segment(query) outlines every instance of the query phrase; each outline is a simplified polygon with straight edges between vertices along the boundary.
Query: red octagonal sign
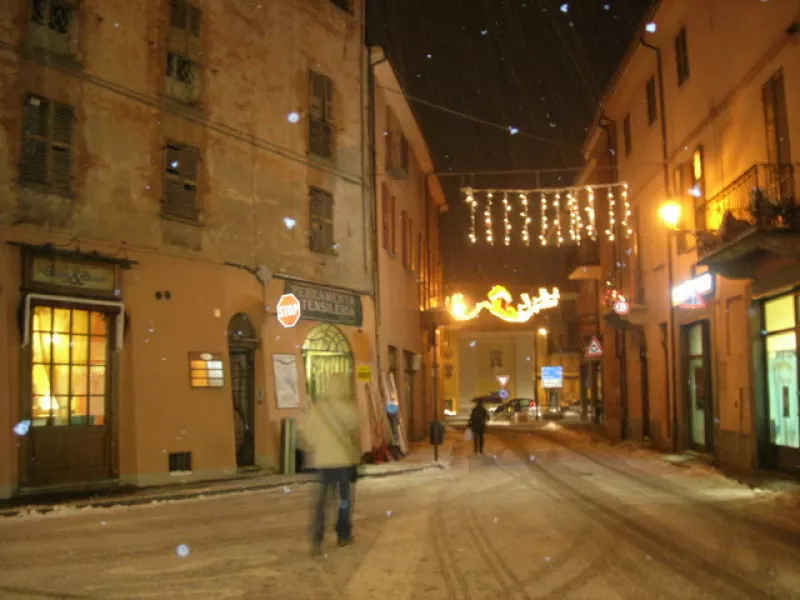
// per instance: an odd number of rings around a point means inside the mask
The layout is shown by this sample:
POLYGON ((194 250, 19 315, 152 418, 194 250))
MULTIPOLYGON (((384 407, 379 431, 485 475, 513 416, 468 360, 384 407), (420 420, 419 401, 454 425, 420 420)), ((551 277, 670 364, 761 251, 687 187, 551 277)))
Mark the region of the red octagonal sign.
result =
POLYGON ((278 320, 283 327, 288 328, 294 327, 300 319, 301 315, 301 305, 299 299, 293 294, 286 294, 281 296, 277 304, 277 316, 278 320))

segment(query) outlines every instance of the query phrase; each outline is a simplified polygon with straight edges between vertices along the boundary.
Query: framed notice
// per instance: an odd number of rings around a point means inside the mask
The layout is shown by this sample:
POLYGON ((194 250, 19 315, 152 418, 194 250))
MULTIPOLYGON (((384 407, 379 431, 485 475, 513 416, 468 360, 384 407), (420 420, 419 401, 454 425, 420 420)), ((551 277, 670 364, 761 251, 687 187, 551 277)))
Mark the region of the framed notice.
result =
POLYGON ((300 397, 298 383, 298 373, 295 355, 274 354, 273 357, 273 366, 275 382, 277 409, 291 409, 300 407, 300 397))

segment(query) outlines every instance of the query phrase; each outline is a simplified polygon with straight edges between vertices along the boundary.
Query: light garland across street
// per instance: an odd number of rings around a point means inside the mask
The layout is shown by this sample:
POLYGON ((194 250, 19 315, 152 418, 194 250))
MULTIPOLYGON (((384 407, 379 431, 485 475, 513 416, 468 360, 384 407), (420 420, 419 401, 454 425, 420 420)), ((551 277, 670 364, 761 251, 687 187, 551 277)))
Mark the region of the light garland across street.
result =
POLYGON ((629 197, 630 189, 628 183, 618 183, 524 190, 516 189, 476 189, 469 187, 461 189, 469 211, 469 223, 468 238, 471 244, 478 244, 478 234, 476 230, 476 213, 481 206, 484 223, 484 240, 489 245, 494 245, 493 215, 494 199, 497 194, 502 198, 503 219, 503 243, 510 247, 512 240, 512 233, 516 228, 520 233, 520 238, 525 247, 530 245, 530 228, 532 220, 529 209, 531 200, 539 199, 539 240, 541 247, 553 243, 559 247, 567 243, 578 245, 587 240, 596 241, 598 236, 598 194, 606 193, 605 206, 599 204, 600 210, 606 213, 600 230, 608 240, 614 242, 617 238, 628 239, 633 235, 632 220, 632 210, 629 197), (511 199, 515 193, 518 197, 520 205, 518 226, 514 224, 511 199))

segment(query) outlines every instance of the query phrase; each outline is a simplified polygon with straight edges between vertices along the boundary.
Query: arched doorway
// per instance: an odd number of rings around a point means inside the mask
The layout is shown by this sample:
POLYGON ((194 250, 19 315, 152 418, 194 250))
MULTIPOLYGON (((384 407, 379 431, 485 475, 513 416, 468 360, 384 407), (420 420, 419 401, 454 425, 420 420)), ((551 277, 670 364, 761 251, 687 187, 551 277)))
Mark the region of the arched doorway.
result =
POLYGON ((236 456, 237 466, 251 466, 255 464, 255 396, 254 392, 255 382, 255 350, 260 343, 250 320, 246 314, 238 313, 231 318, 228 327, 228 336, 230 356, 230 367, 236 456))
POLYGON ((351 377, 353 373, 353 357, 349 343, 341 331, 332 325, 322 324, 313 328, 304 342, 302 351, 305 370, 306 386, 307 393, 314 403, 324 395, 328 376, 333 373, 344 373, 351 377))

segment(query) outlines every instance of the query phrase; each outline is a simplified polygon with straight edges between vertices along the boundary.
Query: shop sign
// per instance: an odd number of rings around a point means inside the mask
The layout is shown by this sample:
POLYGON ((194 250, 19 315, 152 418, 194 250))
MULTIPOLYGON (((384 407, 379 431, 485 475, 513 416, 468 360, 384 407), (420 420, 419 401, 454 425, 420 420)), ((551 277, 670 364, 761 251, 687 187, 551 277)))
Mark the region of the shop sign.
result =
POLYGON ((284 328, 289 328, 294 327, 302 316, 301 308, 301 304, 297 297, 293 294, 283 294, 277 303, 276 312, 278 320, 284 328))
POLYGON ((113 292, 115 288, 115 267, 110 264, 74 261, 64 259, 38 256, 32 259, 31 279, 33 283, 49 286, 108 292, 113 292))
POLYGON ((673 287, 671 291, 672 305, 679 307, 688 307, 697 308, 706 306, 703 298, 710 296, 714 293, 714 276, 710 273, 706 273, 698 277, 686 281, 673 287))
POLYGON ((284 293, 293 295, 299 300, 301 308, 301 318, 309 320, 320 321, 340 325, 346 325, 360 327, 363 323, 363 313, 361 299, 359 295, 355 293, 312 284, 292 281, 286 281, 284 293))
POLYGON ((368 382, 372 380, 372 367, 368 363, 363 365, 358 365, 357 370, 357 380, 362 381, 368 382))
POLYGON ((543 388, 548 389, 559 389, 563 387, 563 366, 543 366, 541 369, 541 377, 543 388))

